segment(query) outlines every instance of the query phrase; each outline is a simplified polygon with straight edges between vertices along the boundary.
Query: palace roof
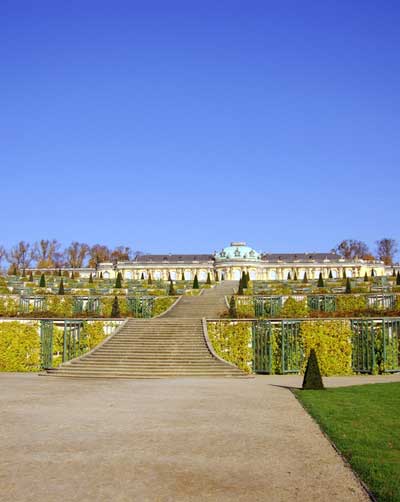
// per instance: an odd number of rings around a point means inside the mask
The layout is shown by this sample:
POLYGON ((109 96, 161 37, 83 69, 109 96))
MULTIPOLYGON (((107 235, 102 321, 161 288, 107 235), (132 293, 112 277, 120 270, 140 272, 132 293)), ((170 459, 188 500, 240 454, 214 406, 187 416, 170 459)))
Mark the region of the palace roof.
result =
POLYGON ((195 262, 206 262, 215 260, 212 254, 174 254, 166 254, 162 255, 152 254, 145 254, 143 255, 139 255, 135 257, 134 261, 140 263, 160 263, 195 262))
POLYGON ((276 262, 280 261, 287 262, 300 262, 311 261, 322 262, 325 260, 334 261, 338 261, 342 257, 335 253, 330 252, 328 253, 262 253, 261 259, 265 261, 276 262))

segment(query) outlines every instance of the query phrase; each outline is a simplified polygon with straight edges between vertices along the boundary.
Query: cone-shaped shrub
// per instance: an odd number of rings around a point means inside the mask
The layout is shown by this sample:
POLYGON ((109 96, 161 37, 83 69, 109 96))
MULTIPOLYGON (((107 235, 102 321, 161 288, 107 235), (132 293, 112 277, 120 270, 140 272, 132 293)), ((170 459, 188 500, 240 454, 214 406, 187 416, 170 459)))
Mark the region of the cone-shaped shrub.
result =
POLYGON ((351 286, 350 278, 347 278, 346 281, 346 286, 345 293, 347 294, 351 294, 352 289, 351 286))
POLYGON ((170 282, 172 279, 171 280, 171 276, 170 272, 168 272, 168 276, 167 280, 170 282))
POLYGON ((244 272, 242 274, 242 285, 243 289, 247 289, 248 287, 248 279, 247 274, 248 273, 244 272))
POLYGON ((184 281, 185 281, 185 275, 183 270, 182 273, 181 280, 184 281))
POLYGON ((242 277, 239 282, 238 291, 237 295, 243 295, 244 292, 243 283, 242 277))
POLYGON ((328 275, 329 279, 333 279, 333 274, 331 269, 329 272, 329 277, 328 275))
POLYGON ((171 280, 170 282, 168 294, 171 296, 174 296, 176 294, 175 291, 173 281, 171 280))
POLYGON ((317 287, 323 288, 324 286, 324 281, 322 276, 322 272, 320 272, 318 280, 317 287))
POLYGON ((149 273, 148 278, 148 285, 152 285, 153 283, 151 273, 149 273))
POLYGON ((140 279, 143 280, 144 280, 144 273, 142 272, 140 279))
POLYGON ((192 289, 199 289, 199 284, 197 274, 195 274, 193 282, 192 289))
POLYGON ((250 281, 250 274, 247 270, 246 276, 247 280, 247 286, 248 288, 248 284, 250 281))
POLYGON ((396 285, 399 286, 400 284, 400 271, 397 272, 396 281, 396 285))
POLYGON ((61 277, 62 275, 61 269, 58 269, 58 276, 61 277))
POLYGON ((89 284, 93 284, 93 280, 92 273, 90 273, 89 280, 89 284))
POLYGON ((364 282, 368 282, 369 281, 367 272, 365 272, 364 278, 364 282))
POLYGON ((122 288, 122 276, 120 272, 119 271, 116 278, 116 282, 114 287, 119 289, 122 288))
POLYGON ((103 279, 103 274, 104 273, 100 272, 100 279, 103 279))
POLYGON ((237 318, 237 314, 235 298, 234 296, 231 296, 229 303, 229 317, 232 318, 237 318))
POLYGON ((64 289, 64 285, 62 277, 59 285, 58 295, 63 295, 65 294, 64 289))
POLYGON ((45 276, 42 272, 39 283, 39 287, 44 288, 46 287, 46 283, 45 276))
POLYGON ((225 279, 225 277, 223 273, 221 273, 221 281, 224 281, 225 279))
POLYGON ((289 271, 287 275, 287 280, 291 280, 291 272, 289 271))
POLYGON ((303 280, 302 281, 303 283, 307 283, 308 281, 307 274, 308 273, 304 272, 303 280))
POLYGON ((215 282, 219 282, 219 275, 217 271, 215 274, 215 282))
POLYGON ((394 268, 392 271, 392 277, 396 277, 396 273, 394 268))
POLYGON ((206 283, 207 285, 211 285, 211 279, 210 274, 208 271, 207 276, 206 283))
POLYGON ((297 273, 296 271, 294 274, 294 276, 293 280, 296 281, 298 280, 297 273))
POLYGON ((373 268, 371 271, 371 277, 374 277, 375 275, 375 271, 373 268))
POLYGON ((120 311, 118 298, 116 295, 115 297, 112 304, 111 317, 116 318, 116 317, 120 317, 120 311))
POLYGON ((33 282, 33 275, 32 271, 30 271, 29 278, 29 282, 33 282))
POLYGON ((343 270, 343 279, 346 279, 347 278, 346 271, 347 270, 343 270))
POLYGON ((314 349, 311 349, 306 368, 305 372, 302 386, 303 390, 323 390, 324 387, 320 371, 316 354, 314 349))

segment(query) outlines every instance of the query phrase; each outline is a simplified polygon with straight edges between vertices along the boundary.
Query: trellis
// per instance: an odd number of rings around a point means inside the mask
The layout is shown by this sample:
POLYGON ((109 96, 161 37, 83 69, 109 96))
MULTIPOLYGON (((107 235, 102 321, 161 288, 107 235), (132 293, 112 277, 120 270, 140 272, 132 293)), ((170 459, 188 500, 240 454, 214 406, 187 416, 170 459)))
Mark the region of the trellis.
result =
POLYGON ((42 320, 40 323, 40 353, 41 365, 42 369, 52 368, 53 362, 53 321, 49 320, 42 320))
POLYGON ((307 303, 308 307, 312 310, 316 310, 326 312, 332 312, 336 311, 336 297, 333 295, 308 295, 307 298, 307 303))
POLYGON ((283 302, 282 300, 282 296, 256 296, 253 298, 255 317, 269 317, 278 315, 282 307, 283 302))
POLYGON ((126 298, 128 310, 132 313, 134 317, 147 318, 151 318, 154 306, 154 297, 150 296, 136 296, 134 297, 128 297, 126 298))
POLYGON ((34 296, 30 297, 26 296, 21 296, 19 300, 19 312, 24 313, 29 313, 32 307, 33 312, 39 312, 47 310, 47 301, 46 297, 38 296, 34 296))
POLYGON ((396 305, 397 298, 395 294, 377 294, 373 295, 368 295, 367 300, 368 306, 373 308, 380 309, 394 309, 396 305))
POLYGON ((73 312, 75 315, 85 313, 93 313, 97 314, 100 313, 101 307, 101 303, 99 298, 90 296, 91 297, 74 297, 73 302, 73 312))
POLYGON ((81 330, 83 325, 83 321, 65 320, 64 323, 63 346, 63 362, 69 361, 69 360, 79 356, 82 352, 81 341, 81 330))

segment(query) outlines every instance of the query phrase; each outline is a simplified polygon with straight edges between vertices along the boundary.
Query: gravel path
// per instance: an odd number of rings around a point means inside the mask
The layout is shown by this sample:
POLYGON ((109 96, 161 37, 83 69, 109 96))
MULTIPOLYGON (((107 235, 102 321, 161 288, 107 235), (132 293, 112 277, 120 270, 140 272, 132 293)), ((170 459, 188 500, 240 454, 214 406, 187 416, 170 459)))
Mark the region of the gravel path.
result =
POLYGON ((203 501, 360 501, 368 499, 355 478, 289 390, 269 383, 265 376, 242 380, 216 379, 128 380, 89 380, 40 378, 30 374, 0 374, 1 399, 0 406, 0 500, 5 501, 203 501))

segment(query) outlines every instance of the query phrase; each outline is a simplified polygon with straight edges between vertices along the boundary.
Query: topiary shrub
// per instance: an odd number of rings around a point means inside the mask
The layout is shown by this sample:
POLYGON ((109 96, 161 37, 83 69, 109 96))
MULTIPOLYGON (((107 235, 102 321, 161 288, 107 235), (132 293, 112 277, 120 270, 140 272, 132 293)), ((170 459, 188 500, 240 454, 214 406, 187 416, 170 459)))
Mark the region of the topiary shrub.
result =
POLYGON ((324 386, 318 364, 316 353, 314 349, 311 350, 307 363, 305 372, 302 386, 303 390, 323 390, 324 386))
POLYGON ((115 296, 112 304, 111 315, 111 317, 115 318, 119 318, 120 316, 120 311, 118 298, 119 297, 115 296))
POLYGON ((351 294, 352 292, 351 284, 350 279, 351 278, 347 278, 346 281, 345 293, 347 294, 351 294))
POLYGON ((229 302, 229 317, 232 318, 237 318, 237 313, 236 306, 235 297, 232 295, 229 302))
POLYGON ((208 271, 207 276, 206 283, 207 285, 211 285, 211 279, 210 274, 208 271))
POLYGON ((175 289, 172 280, 170 280, 169 288, 168 292, 169 296, 173 296, 176 295, 175 289))
POLYGON ((318 280, 317 285, 317 287, 320 288, 324 288, 324 282, 323 277, 321 272, 320 271, 318 280))
POLYGON ((121 272, 118 272, 116 279, 116 282, 114 287, 118 289, 121 289, 122 287, 122 276, 121 272))
POLYGON ((46 283, 45 276, 42 272, 39 283, 39 285, 40 288, 44 288, 46 287, 46 283))
POLYGON ((64 286, 63 279, 61 279, 59 286, 58 295, 64 295, 64 286))
POLYGON ((192 289, 199 289, 199 284, 197 274, 195 274, 193 282, 192 289))

